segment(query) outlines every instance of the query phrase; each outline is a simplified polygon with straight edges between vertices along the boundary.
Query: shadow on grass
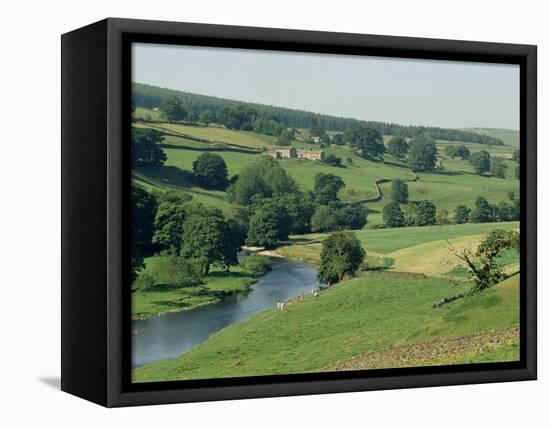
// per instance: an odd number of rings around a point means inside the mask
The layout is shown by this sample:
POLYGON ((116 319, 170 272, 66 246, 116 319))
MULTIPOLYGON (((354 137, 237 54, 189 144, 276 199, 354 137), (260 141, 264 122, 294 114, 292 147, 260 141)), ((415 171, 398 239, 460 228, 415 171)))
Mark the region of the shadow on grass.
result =
POLYGON ((150 292, 154 293, 163 292, 173 292, 182 289, 195 289, 197 295, 206 292, 202 285, 185 284, 165 283, 157 283, 153 285, 144 288, 140 290, 143 292, 150 292))
POLYGON ((164 149, 172 149, 192 151, 205 152, 233 152, 246 154, 251 155, 255 155, 259 153, 257 152, 242 148, 234 148, 225 146, 217 145, 201 147, 195 147, 178 145, 168 144, 159 144, 158 146, 164 149))
POLYGON ((181 187, 190 188, 194 186, 198 186, 194 175, 192 172, 180 169, 174 166, 164 166, 157 168, 143 168, 135 169, 147 177, 155 180, 164 184, 172 185, 181 187))

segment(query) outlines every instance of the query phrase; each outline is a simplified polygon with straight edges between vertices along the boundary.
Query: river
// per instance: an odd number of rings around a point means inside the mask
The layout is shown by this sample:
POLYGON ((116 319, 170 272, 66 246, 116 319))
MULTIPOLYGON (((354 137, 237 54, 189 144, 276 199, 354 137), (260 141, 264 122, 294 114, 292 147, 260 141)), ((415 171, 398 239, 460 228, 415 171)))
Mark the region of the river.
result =
POLYGON ((204 341, 212 334, 232 324, 243 321, 259 311, 276 306, 277 302, 286 301, 319 286, 316 276, 317 271, 311 265, 301 262, 277 258, 273 258, 272 269, 255 283, 248 294, 239 296, 236 299, 177 313, 172 313, 133 322, 132 349, 132 367, 138 367, 150 362, 163 359, 172 358, 184 352, 189 351, 198 344, 204 341))

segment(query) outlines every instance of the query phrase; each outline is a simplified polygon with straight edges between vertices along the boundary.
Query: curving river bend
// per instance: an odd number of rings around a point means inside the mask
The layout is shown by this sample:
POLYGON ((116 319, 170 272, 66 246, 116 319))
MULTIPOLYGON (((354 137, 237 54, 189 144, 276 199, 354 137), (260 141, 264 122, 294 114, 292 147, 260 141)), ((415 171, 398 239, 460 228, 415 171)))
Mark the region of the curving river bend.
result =
POLYGON ((198 344, 204 341, 213 333, 232 324, 245 320, 255 313, 268 308, 275 307, 278 302, 285 301, 295 297, 302 293, 306 293, 319 286, 316 276, 317 270, 312 266, 303 262, 273 258, 272 270, 260 278, 256 284, 252 285, 251 290, 248 294, 239 296, 235 300, 209 305, 191 310, 168 314, 133 322, 132 351, 132 364, 134 368, 156 360, 171 358, 190 350, 198 344))

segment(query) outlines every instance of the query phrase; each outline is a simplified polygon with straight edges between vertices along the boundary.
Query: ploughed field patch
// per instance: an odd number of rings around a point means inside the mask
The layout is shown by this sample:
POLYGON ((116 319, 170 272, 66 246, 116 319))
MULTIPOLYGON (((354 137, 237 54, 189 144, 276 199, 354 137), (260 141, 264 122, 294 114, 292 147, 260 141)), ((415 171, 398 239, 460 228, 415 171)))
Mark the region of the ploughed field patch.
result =
POLYGON ((325 369, 325 371, 366 370, 377 369, 459 364, 474 362, 489 362, 493 360, 504 361, 514 361, 519 359, 519 327, 515 326, 499 330, 473 334, 473 335, 447 339, 436 339, 431 341, 393 347, 368 352, 335 364, 325 369))

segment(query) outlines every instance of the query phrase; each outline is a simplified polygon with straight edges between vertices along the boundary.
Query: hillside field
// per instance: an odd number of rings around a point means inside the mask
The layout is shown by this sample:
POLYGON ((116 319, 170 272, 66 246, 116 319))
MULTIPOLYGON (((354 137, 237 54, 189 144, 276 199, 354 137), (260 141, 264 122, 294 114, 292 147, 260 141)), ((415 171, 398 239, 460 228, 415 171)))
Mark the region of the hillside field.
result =
MULTIPOLYGON (((480 294, 437 309, 430 307, 434 301, 457 292, 460 288, 443 280, 431 278, 425 279, 392 276, 390 281, 382 275, 373 273, 343 282, 321 292, 319 299, 307 294, 305 302, 293 301, 284 312, 268 309, 243 322, 232 325, 212 335, 204 342, 191 351, 173 359, 154 362, 133 371, 133 380, 138 382, 248 376, 311 372, 323 370, 366 352, 399 351, 402 346, 425 342, 426 351, 432 351, 429 342, 440 343, 442 339, 454 339, 483 332, 502 330, 517 326, 519 322, 519 275, 515 276, 480 294)), ((519 351, 517 336, 512 333, 508 339, 502 339, 489 351, 480 352, 473 347, 452 354, 454 363, 473 361, 484 362, 503 359, 518 359, 519 351)), ((439 359, 431 360, 430 365, 448 362, 442 351, 439 359)), ((394 358, 394 367, 410 366, 407 362, 396 362, 394 358)))
MULTIPOLYGON (((343 167, 336 167, 316 162, 296 159, 281 160, 280 164, 296 181, 302 190, 312 190, 315 176, 318 172, 338 174, 347 186, 339 192, 343 202, 362 202, 370 210, 369 224, 378 224, 382 222, 381 212, 389 197, 390 182, 381 184, 382 200, 371 202, 377 193, 375 183, 378 179, 400 179, 409 181, 409 202, 424 200, 434 201, 438 209, 447 209, 451 218, 456 205, 465 204, 471 207, 476 196, 483 196, 493 203, 505 200, 509 192, 519 192, 518 182, 514 177, 514 164, 510 159, 514 148, 510 146, 490 146, 465 143, 473 153, 484 148, 493 155, 501 155, 507 165, 506 180, 476 175, 468 162, 443 157, 444 171, 433 173, 418 173, 418 180, 413 182, 414 176, 405 165, 386 155, 385 162, 367 161, 355 155, 350 147, 333 145, 325 149, 326 153, 342 158, 343 167), (345 162, 350 157, 352 164, 345 162)), ((159 170, 134 170, 133 180, 151 190, 163 191, 169 189, 190 193, 196 200, 208 205, 216 205, 226 212, 231 209, 223 192, 203 189, 192 180, 192 163, 202 152, 212 152, 224 157, 230 176, 239 174, 242 169, 264 150, 276 143, 276 138, 251 132, 229 130, 218 126, 166 123, 135 123, 135 127, 148 127, 166 133, 165 141, 162 147, 167 156, 166 164, 159 170)), ((463 144, 459 142, 438 141, 438 148, 442 153, 445 146, 463 144)), ((293 140, 293 145, 298 148, 315 149, 313 145, 293 140)), ((145 114, 148 110, 139 108, 140 114, 145 114)))

